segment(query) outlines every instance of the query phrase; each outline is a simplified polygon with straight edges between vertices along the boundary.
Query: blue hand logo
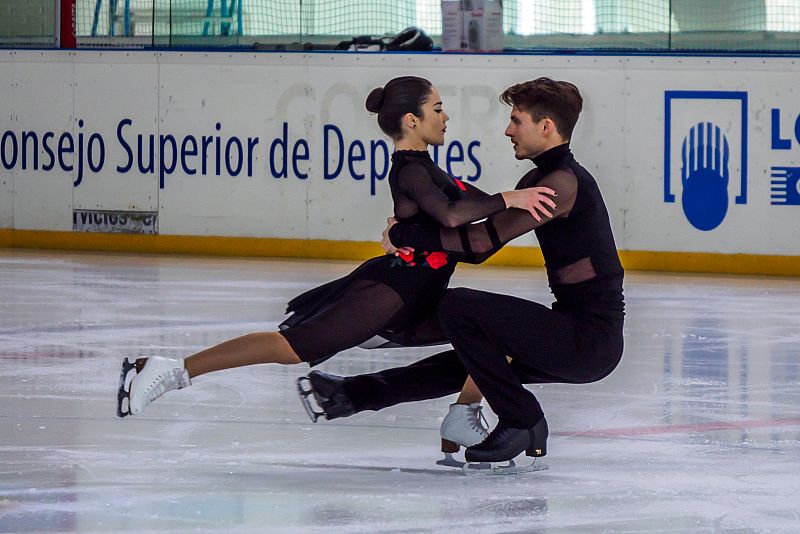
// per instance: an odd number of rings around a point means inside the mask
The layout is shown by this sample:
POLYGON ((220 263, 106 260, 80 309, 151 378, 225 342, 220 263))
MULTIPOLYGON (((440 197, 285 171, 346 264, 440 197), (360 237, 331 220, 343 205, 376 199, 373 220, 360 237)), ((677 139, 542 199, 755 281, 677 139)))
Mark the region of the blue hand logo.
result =
POLYGON ((682 147, 682 207, 687 218, 692 225, 700 230, 709 231, 719 226, 724 219, 728 209, 729 157, 729 147, 727 139, 721 132, 719 127, 709 122, 698 124, 690 130, 688 137, 684 139, 682 147))

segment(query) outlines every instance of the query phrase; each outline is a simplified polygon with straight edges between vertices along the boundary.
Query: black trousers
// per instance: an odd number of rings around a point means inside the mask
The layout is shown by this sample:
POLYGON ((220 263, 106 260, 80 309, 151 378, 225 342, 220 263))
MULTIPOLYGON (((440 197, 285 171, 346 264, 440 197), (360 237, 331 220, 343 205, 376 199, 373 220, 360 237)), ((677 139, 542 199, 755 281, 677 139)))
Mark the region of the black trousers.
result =
POLYGON ((438 307, 439 319, 455 350, 440 353, 407 366, 348 378, 344 386, 356 410, 377 410, 400 403, 441 397, 460 391, 469 374, 473 379, 500 420, 511 427, 528 428, 535 425, 543 416, 542 408, 535 397, 523 384, 543 383, 587 383, 599 380, 611 372, 620 361, 623 347, 621 311, 601 312, 590 307, 568 308, 555 304, 553 309, 519 298, 463 288, 448 289, 438 307), (510 364, 505 356, 513 358, 510 364))

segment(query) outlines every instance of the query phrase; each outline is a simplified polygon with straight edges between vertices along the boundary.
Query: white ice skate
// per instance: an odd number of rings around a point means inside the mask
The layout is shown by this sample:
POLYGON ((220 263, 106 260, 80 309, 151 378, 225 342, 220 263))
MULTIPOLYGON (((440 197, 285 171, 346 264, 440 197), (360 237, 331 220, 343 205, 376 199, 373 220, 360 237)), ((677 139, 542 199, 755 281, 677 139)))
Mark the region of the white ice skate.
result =
POLYGON ((443 422, 440 429, 441 440, 441 450, 445 454, 444 458, 436 462, 439 465, 454 467, 463 467, 465 463, 454 458, 453 454, 458 452, 461 447, 470 447, 483 441, 488 436, 488 424, 482 412, 482 405, 478 402, 470 404, 451 404, 448 413, 443 422))
POLYGON ((188 387, 192 383, 182 360, 155 356, 147 358, 140 358, 132 361, 128 358, 123 359, 118 396, 118 406, 117 415, 121 417, 138 414, 153 401, 168 391, 188 387))

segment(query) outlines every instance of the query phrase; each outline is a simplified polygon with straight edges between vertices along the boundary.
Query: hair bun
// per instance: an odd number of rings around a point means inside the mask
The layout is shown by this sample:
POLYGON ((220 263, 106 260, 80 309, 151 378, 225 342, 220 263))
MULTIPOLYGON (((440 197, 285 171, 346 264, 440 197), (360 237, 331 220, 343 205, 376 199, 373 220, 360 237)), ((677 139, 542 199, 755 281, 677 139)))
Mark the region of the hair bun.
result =
POLYGON ((376 113, 380 112, 383 105, 385 93, 384 88, 380 87, 372 90, 368 96, 366 100, 366 109, 371 112, 376 113))

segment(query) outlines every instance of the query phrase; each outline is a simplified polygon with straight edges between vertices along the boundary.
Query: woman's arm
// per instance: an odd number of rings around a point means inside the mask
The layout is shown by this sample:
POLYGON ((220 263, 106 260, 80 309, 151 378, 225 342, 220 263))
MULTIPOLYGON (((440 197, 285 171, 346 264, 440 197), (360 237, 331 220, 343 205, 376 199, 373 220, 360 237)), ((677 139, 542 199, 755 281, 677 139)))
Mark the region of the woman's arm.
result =
MULTIPOLYGON (((443 227, 452 228, 483 219, 510 207, 516 207, 530 211, 536 217, 540 217, 537 211, 549 215, 546 204, 550 203, 551 209, 554 205, 550 199, 526 190, 518 190, 488 195, 471 185, 467 190, 469 197, 456 200, 452 200, 441 190, 424 166, 411 164, 404 167, 398 177, 398 186, 401 193, 416 203, 420 210, 431 216, 443 227)), ((454 180, 453 187, 458 187, 454 180)))
POLYGON ((465 180, 460 180, 464 190, 470 198, 482 198, 491 196, 492 195, 484 191, 473 184, 465 180))
MULTIPOLYGON (((457 228, 449 228, 418 224, 399 223, 391 227, 388 232, 388 238, 394 246, 404 246, 422 250, 439 250, 466 255, 466 261, 473 262, 484 261, 508 242, 553 219, 547 217, 537 220, 529 212, 518 209, 509 209, 490 217, 485 222, 464 225, 457 228)), ((529 192, 544 196, 544 189, 554 191, 558 199, 558 210, 554 218, 567 216, 574 204, 577 193, 577 179, 570 173, 562 171, 551 174, 540 181, 536 187, 526 188, 529 192)))

